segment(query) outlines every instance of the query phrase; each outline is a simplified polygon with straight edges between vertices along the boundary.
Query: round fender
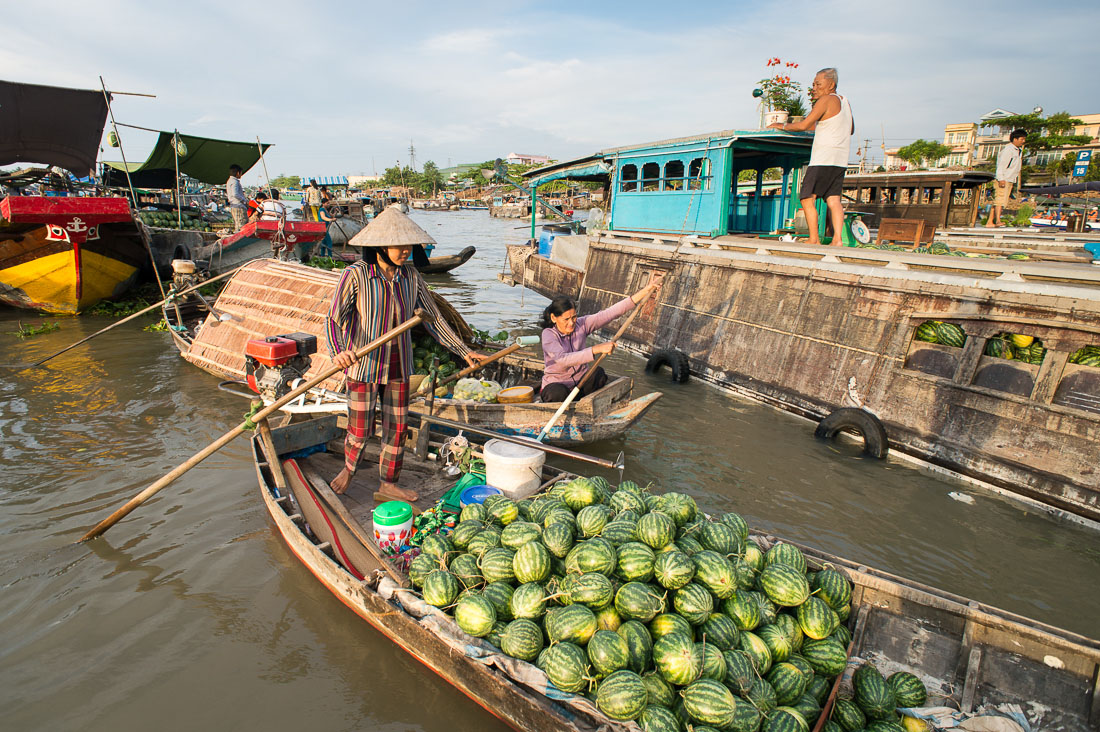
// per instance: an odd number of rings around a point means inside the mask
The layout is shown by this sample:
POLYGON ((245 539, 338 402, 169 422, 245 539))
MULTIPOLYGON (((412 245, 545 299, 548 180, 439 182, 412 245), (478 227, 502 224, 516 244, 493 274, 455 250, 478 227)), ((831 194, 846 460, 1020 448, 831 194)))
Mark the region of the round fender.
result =
POLYGON ((843 408, 832 412, 819 423, 814 433, 816 438, 831 440, 841 431, 857 432, 864 440, 864 454, 882 459, 888 455, 888 439, 886 431, 880 420, 868 411, 854 408, 843 408))
POLYGON ((672 382, 681 383, 686 382, 690 376, 689 361, 687 355, 677 349, 662 349, 656 351, 648 358, 645 368, 646 373, 658 373, 663 366, 668 365, 670 369, 672 382))

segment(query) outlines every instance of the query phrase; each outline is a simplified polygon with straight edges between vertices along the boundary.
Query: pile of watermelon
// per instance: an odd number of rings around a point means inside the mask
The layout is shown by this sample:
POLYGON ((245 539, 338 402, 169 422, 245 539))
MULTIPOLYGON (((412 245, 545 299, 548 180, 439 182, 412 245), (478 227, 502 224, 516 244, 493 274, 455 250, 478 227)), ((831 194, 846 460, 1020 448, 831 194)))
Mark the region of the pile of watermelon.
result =
POLYGON ((180 218, 176 212, 154 211, 141 211, 138 215, 142 222, 151 227, 159 228, 180 229, 200 231, 211 231, 212 227, 200 217, 185 213, 180 218))
POLYGON ((1094 367, 1100 367, 1100 346, 1092 345, 1086 345, 1069 356, 1069 363, 1084 365, 1094 367))
POLYGON ((439 375, 441 379, 451 375, 459 369, 459 365, 451 353, 431 336, 426 334, 416 337, 414 343, 414 374, 428 375, 432 366, 434 357, 440 358, 439 375))
POLYGON ((956 325, 936 320, 930 320, 923 323, 916 329, 915 338, 920 341, 945 345, 960 348, 964 346, 967 337, 962 328, 956 325))
POLYGON ((1001 332, 995 335, 987 341, 984 351, 985 355, 1006 359, 1014 360, 1037 365, 1042 363, 1047 350, 1043 345, 1041 339, 1032 336, 1005 332, 1001 332))
MULTIPOLYGON (((611 720, 637 720, 646 732, 729 730, 736 732, 807 732, 818 718, 835 678, 846 669, 850 632, 844 624, 851 610, 851 584, 843 574, 830 566, 812 569, 797 546, 779 542, 764 551, 741 516, 730 512, 713 521, 699 510, 692 496, 676 492, 655 495, 628 480, 615 489, 600 477, 561 482, 545 493, 518 502, 500 495, 464 508, 452 533, 427 537, 407 573, 425 601, 452 614, 459 628, 496 646, 509 656, 536 664, 560 691, 587 695, 611 720)), ((851 727, 855 715, 826 723, 830 732, 861 729, 888 732, 901 730, 892 695, 877 687, 867 671, 868 680, 856 680, 856 703, 867 723, 851 727)))

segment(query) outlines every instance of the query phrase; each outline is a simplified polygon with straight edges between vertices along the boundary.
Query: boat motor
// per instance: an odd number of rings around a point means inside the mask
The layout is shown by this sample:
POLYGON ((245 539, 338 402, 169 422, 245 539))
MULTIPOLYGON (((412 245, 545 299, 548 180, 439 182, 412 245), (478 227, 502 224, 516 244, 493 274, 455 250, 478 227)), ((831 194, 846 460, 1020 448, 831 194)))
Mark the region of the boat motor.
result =
POLYGON ((247 384, 252 390, 269 400, 275 400, 292 390, 292 382, 304 377, 311 364, 311 355, 317 352, 317 339, 314 335, 299 332, 248 341, 245 347, 247 384))

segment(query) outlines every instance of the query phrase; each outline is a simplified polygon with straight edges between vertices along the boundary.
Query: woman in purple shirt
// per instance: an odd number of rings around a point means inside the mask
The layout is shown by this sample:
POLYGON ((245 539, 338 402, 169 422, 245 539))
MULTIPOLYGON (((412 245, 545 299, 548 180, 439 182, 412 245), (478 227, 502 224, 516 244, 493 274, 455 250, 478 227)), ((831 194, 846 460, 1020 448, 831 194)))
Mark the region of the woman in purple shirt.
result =
MULTIPOLYGON (((539 324, 543 329, 541 338, 545 367, 541 391, 541 402, 563 402, 586 371, 586 367, 600 354, 613 352, 615 342, 605 342, 586 348, 587 336, 628 312, 660 290, 660 281, 656 280, 635 294, 598 313, 578 318, 574 302, 566 296, 555 297, 544 311, 539 324)), ((580 396, 586 396, 606 385, 608 377, 601 366, 581 389, 580 396)))

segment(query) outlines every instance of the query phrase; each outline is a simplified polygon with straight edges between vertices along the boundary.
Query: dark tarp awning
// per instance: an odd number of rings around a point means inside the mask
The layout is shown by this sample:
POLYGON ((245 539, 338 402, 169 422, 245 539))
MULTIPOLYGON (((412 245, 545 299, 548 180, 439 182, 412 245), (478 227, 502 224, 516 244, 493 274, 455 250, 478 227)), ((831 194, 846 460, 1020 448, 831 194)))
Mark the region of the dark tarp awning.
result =
POLYGON ((86 90, 18 83, 0 80, 0 165, 22 162, 56 165, 82 176, 93 170, 108 111, 106 101, 101 90, 86 90))
MULTIPOLYGON (((237 164, 246 172, 260 160, 260 153, 256 143, 219 140, 188 135, 180 133, 179 138, 186 147, 186 154, 179 157, 179 169, 181 173, 207 184, 218 185, 225 183, 229 176, 229 165, 237 164)), ((174 187, 176 156, 173 144, 173 132, 161 132, 153 149, 146 161, 139 166, 129 168, 134 184, 144 187, 174 187), (168 180, 167 185, 156 185, 156 181, 168 180)), ((107 165, 121 172, 109 176, 108 185, 120 178, 125 186, 122 162, 108 162, 107 165)), ((267 150, 271 145, 263 143, 263 150, 267 150)))
POLYGON ((1022 187, 1021 192, 1029 194, 1053 195, 1082 193, 1087 191, 1092 192, 1100 192, 1100 181, 1089 181, 1080 183, 1057 186, 1029 187, 1022 187))

